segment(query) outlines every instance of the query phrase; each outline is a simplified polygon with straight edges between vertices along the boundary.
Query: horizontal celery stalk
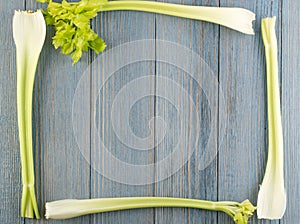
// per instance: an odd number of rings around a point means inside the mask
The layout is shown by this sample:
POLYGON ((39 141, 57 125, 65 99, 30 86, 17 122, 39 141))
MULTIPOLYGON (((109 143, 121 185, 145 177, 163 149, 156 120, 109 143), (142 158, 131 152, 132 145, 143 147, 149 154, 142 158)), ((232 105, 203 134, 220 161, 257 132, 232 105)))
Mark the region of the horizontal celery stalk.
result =
POLYGON ((102 5, 101 11, 128 10, 140 11, 156 13, 185 18, 205 21, 221 25, 235 30, 247 34, 254 34, 252 26, 252 21, 255 20, 255 14, 248 10, 241 8, 219 7, 196 6, 176 4, 160 2, 148 1, 126 1, 109 1, 102 5))
POLYGON ((262 35, 265 48, 267 75, 267 94, 268 116, 268 155, 267 164, 263 181, 258 194, 257 211, 258 218, 271 219, 281 219, 285 213, 286 205, 286 194, 284 186, 284 166, 283 162, 284 158, 283 153, 283 138, 280 107, 280 97, 278 79, 277 42, 275 30, 275 25, 276 17, 266 18, 262 19, 262 35))
POLYGON ((252 21, 255 20, 255 14, 249 10, 241 8, 219 7, 196 6, 150 1, 130 1, 126 0, 118 1, 96 0, 82 0, 78 2, 68 2, 64 0, 60 3, 54 2, 50 0, 36 0, 40 2, 49 3, 47 8, 44 12, 46 21, 48 25, 53 25, 56 31, 55 35, 52 42, 55 48, 61 48, 61 54, 70 54, 74 64, 78 62, 82 55, 82 52, 91 49, 96 53, 102 52, 105 49, 106 45, 103 39, 98 36, 90 27, 90 20, 96 16, 98 12, 121 10, 129 10, 149 12, 173 16, 210 22, 224 26, 246 34, 254 34, 252 26, 252 21))
POLYGON ((180 207, 202 209, 225 212, 227 214, 234 220, 236 224, 248 224, 248 218, 252 216, 254 211, 256 208, 251 204, 249 200, 246 200, 241 203, 229 201, 223 201, 217 202, 193 199, 192 199, 161 197, 126 197, 122 198, 111 198, 89 199, 83 200, 69 199, 50 202, 46 203, 46 219, 65 219, 96 213, 130 209, 143 208, 166 207, 180 207))

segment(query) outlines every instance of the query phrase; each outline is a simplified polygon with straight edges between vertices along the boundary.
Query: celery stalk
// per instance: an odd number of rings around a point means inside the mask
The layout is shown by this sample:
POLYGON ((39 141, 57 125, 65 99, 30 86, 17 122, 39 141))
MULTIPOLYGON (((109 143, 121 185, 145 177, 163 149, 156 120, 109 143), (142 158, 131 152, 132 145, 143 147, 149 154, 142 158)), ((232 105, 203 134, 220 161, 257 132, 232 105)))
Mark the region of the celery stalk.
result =
POLYGON ((283 141, 280 106, 280 99, 278 77, 277 41, 275 30, 275 25, 276 17, 266 18, 262 19, 262 35, 265 48, 267 75, 267 82, 268 128, 268 155, 267 164, 263 181, 258 194, 257 211, 258 218, 271 219, 279 219, 283 217, 286 207, 286 194, 284 186, 283 141))
POLYGON ((124 0, 120 1, 109 1, 102 5, 101 11, 126 10, 131 10, 149 12, 179 17, 197 20, 200 20, 222 25, 240 32, 247 34, 254 34, 252 26, 252 21, 255 20, 255 14, 248 10, 241 8, 219 7, 193 6, 168 3, 161 2, 145 1, 131 1, 124 0))
POLYGON ((68 2, 64 0, 60 3, 54 2, 51 0, 36 0, 45 3, 49 3, 47 8, 44 12, 47 25, 53 25, 56 31, 55 35, 52 42, 55 48, 61 48, 61 54, 70 54, 74 64, 78 62, 82 55, 82 52, 91 49, 96 53, 102 52, 106 46, 104 40, 97 35, 90 27, 90 19, 96 17, 98 12, 121 10, 129 10, 149 12, 173 16, 210 22, 225 26, 240 32, 247 34, 254 34, 251 21, 255 20, 255 14, 249 10, 241 8, 219 7, 214 7, 196 6, 150 1, 138 1, 126 0, 118 1, 96 0, 83 0, 76 2, 68 2))
POLYGON ((34 168, 32 134, 32 98, 35 74, 38 60, 45 39, 46 27, 44 19, 40 10, 34 13, 25 11, 16 11, 13 20, 13 35, 16 47, 17 69, 17 99, 18 121, 22 173, 22 194, 21 213, 22 217, 31 218, 40 218, 35 193, 34 182, 34 168))
POLYGON ((96 213, 139 208, 169 207, 180 207, 202 209, 225 212, 227 214, 238 224, 248 224, 248 218, 252 216, 254 211, 256 208, 251 204, 249 200, 246 200, 241 203, 229 201, 223 201, 217 202, 193 199, 162 197, 125 197, 123 198, 111 198, 89 199, 83 200, 69 199, 50 202, 46 203, 46 219, 65 219, 96 213))

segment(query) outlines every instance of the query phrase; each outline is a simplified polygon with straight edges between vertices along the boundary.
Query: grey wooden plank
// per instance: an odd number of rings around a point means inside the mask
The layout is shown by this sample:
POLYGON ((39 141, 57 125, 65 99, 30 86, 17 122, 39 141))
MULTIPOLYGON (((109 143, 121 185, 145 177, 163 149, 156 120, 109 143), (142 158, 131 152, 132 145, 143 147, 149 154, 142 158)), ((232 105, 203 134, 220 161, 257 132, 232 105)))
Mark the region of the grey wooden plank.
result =
POLYGON ((15 48, 12 36, 12 20, 15 9, 24 9, 24 1, 16 0, 14 1, 5 1, 0 3, 0 21, 1 25, 0 30, 0 51, 1 55, 0 68, 0 119, 0 145, 1 151, 0 164, 0 223, 22 223, 23 221, 20 216, 21 198, 22 185, 21 180, 19 146, 17 122, 16 93, 16 65, 15 48))
MULTIPOLYGON (((269 16, 277 16, 278 20, 278 33, 280 34, 280 11, 281 4, 280 1, 244 1, 226 0, 221 2, 221 6, 228 6, 243 7, 251 10, 256 13, 255 31, 255 36, 247 36, 221 27, 220 38, 220 83, 224 92, 227 104, 228 122, 227 134, 224 139, 219 154, 218 190, 219 200, 234 200, 241 201, 247 198, 252 202, 256 204, 259 185, 262 181, 266 164, 267 152, 267 120, 266 83, 264 58, 265 58, 260 29, 261 18, 269 16)), ((278 223, 278 221, 272 221, 257 220, 256 214, 250 221, 253 223, 278 223)), ((228 223, 230 218, 220 213, 219 218, 219 223, 228 223)), ((281 53, 279 50, 279 59, 281 53)))
POLYGON ((282 81, 281 85, 282 91, 282 114, 284 139, 285 171, 285 184, 287 192, 287 209, 283 219, 280 223, 298 223, 300 216, 299 211, 300 201, 299 203, 300 191, 300 178, 297 170, 300 170, 300 154, 298 146, 299 146, 299 112, 299 72, 300 68, 299 64, 300 56, 299 52, 300 42, 299 34, 300 18, 298 10, 300 7, 300 1, 283 1, 282 8, 282 81))
MULTIPOLYGON (((157 55, 162 54, 169 54, 169 57, 177 57, 177 60, 186 62, 189 71, 183 71, 171 64, 157 62, 157 77, 156 86, 157 92, 165 91, 173 91, 168 83, 173 81, 186 90, 192 101, 186 102, 177 91, 171 93, 176 97, 176 101, 170 102, 168 98, 156 97, 156 115, 165 121, 166 135, 158 132, 159 127, 157 122, 156 135, 157 139, 163 139, 156 149, 156 164, 162 161, 175 150, 176 144, 180 144, 180 154, 192 153, 190 158, 186 164, 171 176, 157 183, 155 187, 155 196, 163 196, 204 199, 209 200, 217 200, 217 160, 215 159, 205 170, 199 171, 198 167, 203 161, 202 155, 205 149, 211 130, 218 127, 211 127, 210 121, 216 119, 213 115, 215 111, 210 111, 210 105, 201 85, 205 84, 210 78, 210 74, 204 74, 208 71, 201 67, 195 77, 200 80, 200 84, 193 78, 191 74, 199 62, 191 55, 187 55, 180 51, 173 55, 162 47, 157 47, 157 55), (197 125, 195 119, 195 111, 199 116, 199 122, 200 134, 195 149, 192 145, 195 139, 191 139, 186 146, 183 142, 178 142, 179 137, 182 135, 190 137, 197 133, 197 125), (187 117, 190 129, 184 130, 180 123, 183 119, 182 115, 187 117), (166 77, 170 80, 163 86, 160 85, 160 77, 166 77), (180 111, 180 105, 187 104, 186 112, 180 111), (196 111, 192 110, 195 103, 196 111)), ((217 78, 218 72, 218 26, 203 22, 160 15, 156 15, 156 39, 174 42, 180 45, 188 48, 198 54, 207 63, 211 70, 214 78, 217 78)), ((217 223, 217 218, 216 213, 205 211, 189 209, 167 208, 156 209, 155 219, 155 223, 217 223)), ((174 3, 200 5, 218 6, 218 1, 165 1, 174 3)), ((162 172, 166 170, 171 170, 180 163, 171 162, 164 167, 163 171, 158 166, 156 172, 157 178, 161 178, 162 172)), ((217 103, 218 95, 218 90, 217 86, 209 86, 210 90, 216 101, 211 103, 217 103)), ((215 146, 212 150, 218 150, 215 146)))
MULTIPOLYGON (((92 169, 91 178, 91 198, 108 197, 153 196, 153 184, 151 184, 151 170, 146 174, 150 179, 150 183, 138 186, 134 182, 130 184, 122 183, 121 176, 126 176, 131 179, 140 174, 138 167, 135 174, 127 170, 120 170, 119 164, 98 155, 99 150, 104 150, 99 145, 95 136, 99 134, 100 138, 111 155, 123 162, 135 165, 146 165, 154 162, 154 153, 150 146, 153 145, 154 140, 151 136, 148 127, 148 122, 154 115, 154 98, 149 94, 153 91, 155 79, 149 76, 148 80, 148 84, 145 89, 149 96, 142 99, 137 99, 130 109, 130 118, 126 117, 122 112, 122 106, 116 113, 117 126, 115 130, 112 126, 112 105, 116 99, 115 98, 120 92, 122 88, 128 88, 129 82, 133 82, 133 89, 140 88, 136 80, 140 77, 147 75, 154 75, 154 61, 132 63, 121 68, 119 66, 122 60, 137 55, 129 51, 120 50, 115 54, 111 52, 111 49, 126 42, 147 39, 154 39, 154 15, 137 12, 121 11, 123 12, 112 12, 102 13, 96 19, 93 25, 97 31, 105 40, 107 44, 107 49, 104 53, 117 70, 109 78, 105 84, 101 88, 107 69, 107 64, 101 65, 101 61, 95 56, 93 57, 94 61, 92 73, 92 81, 91 104, 96 103, 95 109, 92 109, 92 118, 95 114, 95 121, 92 120, 92 126, 95 125, 98 130, 92 128, 91 133, 91 164, 101 164, 105 172, 114 171, 114 173, 109 174, 105 177, 99 173, 99 170, 92 169), (127 137, 121 137, 117 136, 118 128, 125 128, 121 124, 124 119, 127 123, 127 127, 132 130, 133 134, 137 137, 144 138, 148 138, 149 143, 146 145, 151 149, 145 150, 137 145, 135 150, 130 146, 126 146, 127 137), (110 179, 115 176, 115 180, 110 179)), ((132 210, 92 215, 90 223, 153 223, 153 209, 144 209, 142 210, 132 210)), ((154 46, 146 46, 138 50, 154 57, 154 46)), ((124 108, 129 105, 126 100, 124 108)), ((134 93, 130 91, 128 97, 134 93)), ((134 147, 138 142, 133 142, 134 147)), ((138 185, 139 179, 136 180, 138 185)))
MULTIPOLYGON (((46 202, 56 200, 70 198, 88 198, 90 194, 90 166, 82 155, 74 135, 72 119, 74 114, 76 120, 76 111, 73 115, 72 106, 77 85, 89 62, 89 55, 85 53, 80 61, 73 67, 71 59, 67 56, 60 54, 59 50, 55 50, 51 43, 51 39, 54 34, 53 27, 47 27, 47 34, 44 47, 40 57, 35 83, 34 97, 34 101, 35 153, 35 161, 37 197, 42 217, 45 211, 44 206, 46 202)), ((27 219, 25 223, 89 223, 89 217, 83 217, 67 220, 47 220, 47 222, 44 217, 40 220, 31 220, 27 219)), ((26 9, 36 9, 41 7, 41 4, 28 0, 26 3, 26 9)), ((90 136, 90 123, 86 122, 81 128, 82 135, 90 136)), ((83 110, 89 114, 89 108, 80 108, 83 110)), ((86 98, 89 98, 89 92, 86 93, 86 98)), ((88 140, 86 144, 90 144, 88 140)))

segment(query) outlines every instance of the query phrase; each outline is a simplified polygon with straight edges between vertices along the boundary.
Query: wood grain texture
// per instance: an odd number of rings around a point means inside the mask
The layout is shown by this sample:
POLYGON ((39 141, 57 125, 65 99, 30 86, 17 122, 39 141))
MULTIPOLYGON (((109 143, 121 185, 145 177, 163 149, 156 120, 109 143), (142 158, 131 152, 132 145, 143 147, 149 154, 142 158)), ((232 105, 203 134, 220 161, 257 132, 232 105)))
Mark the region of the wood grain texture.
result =
MULTIPOLYGON (((201 162, 201 156, 204 151, 211 129, 216 127, 210 127, 210 120, 218 118, 212 116, 216 111, 210 111, 210 106, 207 98, 201 87, 202 76, 211 75, 206 73, 205 68, 201 68, 196 73, 196 81, 191 74, 199 62, 191 54, 187 55, 179 55, 183 52, 178 51, 176 55, 168 55, 171 57, 177 57, 179 61, 184 61, 188 63, 189 71, 183 71, 170 64, 157 62, 157 67, 156 71, 157 79, 157 91, 158 93, 165 89, 168 91, 172 91, 168 82, 174 81, 184 89, 192 99, 190 102, 182 102, 186 99, 177 91, 173 92, 176 98, 175 102, 171 102, 168 98, 156 97, 156 116, 160 116, 165 121, 166 135, 164 136, 157 131, 157 139, 164 139, 156 148, 156 162, 162 161, 174 151, 178 143, 180 150, 180 155, 184 156, 186 152, 191 153, 189 161, 174 174, 165 180, 156 183, 155 190, 155 196, 161 196, 191 198, 205 199, 210 200, 217 200, 217 160, 215 159, 205 170, 199 171, 198 167, 201 162), (199 116, 200 133, 198 142, 194 142, 192 133, 197 131, 197 124, 195 124, 195 116, 199 116), (180 122, 184 120, 184 116, 188 116, 190 131, 184 131, 180 122), (185 145, 179 140, 181 136, 191 139, 191 144, 185 145), (169 79, 165 86, 159 87, 160 77, 165 77, 169 79), (186 114, 179 110, 181 104, 186 104, 188 108, 186 114), (194 103, 196 111, 193 110, 194 103)), ((211 69, 214 77, 217 78, 218 72, 218 26, 203 22, 177 18, 163 15, 156 15, 156 39, 173 42, 189 49, 199 55, 208 65, 211 69)), ((155 219, 155 223, 217 223, 217 214, 212 212, 190 209, 162 208, 156 209, 155 219)), ((195 5, 205 5, 218 6, 218 1, 185 1, 184 4, 195 5)), ((215 96, 214 100, 218 98, 218 88, 211 86, 209 91, 215 96)), ((177 163, 166 164, 165 169, 171 170, 177 163)), ((156 54, 164 54, 164 48, 158 46, 156 54)), ((159 178, 162 172, 158 167, 156 172, 159 178)), ((170 1, 174 3, 184 3, 179 1, 170 1)), ((215 148, 210 150, 217 150, 217 142, 215 148)))
MULTIPOLYGON (((91 198, 108 197, 149 196, 153 196, 154 186, 150 184, 138 186, 126 184, 111 180, 114 176, 117 180, 123 176, 127 176, 131 178, 140 172, 137 168, 135 173, 129 173, 125 170, 121 170, 117 162, 112 164, 111 160, 105 161, 97 155, 99 150, 103 150, 103 148, 98 148, 94 137, 98 134, 111 155, 115 158, 132 165, 143 165, 154 163, 154 154, 153 149, 145 150, 141 148, 134 149, 124 143, 124 139, 120 138, 112 125, 112 104, 120 91, 125 88, 131 82, 133 82, 133 89, 140 88, 135 80, 143 76, 155 74, 154 66, 154 62, 149 61, 147 62, 143 61, 129 64, 123 67, 119 67, 120 63, 126 58, 131 57, 130 50, 125 52, 120 50, 115 54, 111 52, 111 49, 125 43, 137 40, 150 39, 155 39, 154 26, 154 15, 140 12, 116 11, 114 12, 102 13, 97 18, 93 24, 94 28, 108 44, 106 57, 110 59, 112 66, 116 68, 116 72, 110 75, 105 83, 103 79, 106 74, 106 67, 101 67, 96 56, 93 57, 94 62, 92 66, 92 76, 91 103, 97 103, 94 113, 96 117, 95 125, 99 130, 91 129, 92 138, 91 155, 91 164, 103 164, 103 170, 109 172, 111 168, 115 172, 106 178, 94 169, 91 170, 91 198), (96 83, 104 83, 103 85, 96 83)), ((122 112, 122 107, 116 112, 117 128, 122 128, 121 120, 125 120, 135 136, 142 138, 148 138, 150 135, 148 124, 150 120, 154 115, 154 98, 148 93, 149 97, 141 99, 137 99, 132 108, 130 117, 125 117, 122 112)), ((141 210, 133 210, 99 214, 91 216, 91 223, 112 223, 116 224, 120 223, 154 223, 153 218, 154 214, 153 209, 145 209, 141 210)), ((154 56, 155 46, 145 46, 147 47, 138 50, 154 56)), ((145 87, 149 93, 153 91, 155 81, 151 76, 148 80, 148 86, 145 87)), ((153 145, 154 138, 150 139, 147 147, 153 145)), ((153 171, 147 174, 151 179, 153 171)))
POLYGON ((0 151, 1 149, 0 163, 0 223, 6 223, 10 224, 17 223, 23 223, 23 221, 20 217, 21 183, 19 147, 17 121, 16 91, 14 91, 16 88, 16 62, 15 49, 12 36, 12 17, 16 8, 24 9, 24 1, 14 0, 13 1, 3 2, 0 3, 0 21, 1 25, 0 30, 0 52, 1 56, 0 65, 0 151))
MULTIPOLYGON (((35 132, 34 136, 35 144, 35 162, 37 194, 38 202, 43 216, 45 212, 44 206, 46 202, 60 199, 75 198, 81 199, 90 197, 90 166, 82 156, 73 133, 72 118, 72 109, 73 97, 79 80, 89 63, 89 54, 84 54, 80 62, 73 66, 70 58, 62 55, 54 49, 51 43, 54 30, 48 26, 44 48, 41 54, 37 71, 35 83, 34 98, 34 121, 35 132)), ((42 219, 38 221, 27 219, 25 223, 88 223, 90 217, 82 217, 71 220, 54 221, 42 219)), ((27 1, 26 9, 33 9, 40 8, 42 4, 38 4, 34 1, 27 1)), ((90 124, 89 121, 80 129, 89 136, 90 124)), ((85 110, 89 113, 89 108, 81 108, 85 110)), ((89 98, 89 92, 86 92, 87 98, 89 98)))
MULTIPOLYGON (((224 92, 225 97, 227 104, 228 125, 225 137, 220 149, 219 154, 218 190, 219 200, 231 200, 242 201, 247 198, 256 204, 259 185, 262 181, 266 164, 267 152, 267 134, 266 81, 264 48, 262 42, 260 27, 261 18, 269 16, 277 16, 279 20, 277 27, 280 27, 280 2, 268 1, 242 1, 228 0, 226 1, 221 1, 221 6, 229 6, 244 7, 256 12, 255 32, 255 36, 245 36, 221 27, 220 32, 220 83, 224 92)), ((220 223, 229 223, 229 217, 222 214, 218 217, 220 223)), ((251 219, 251 223, 265 223, 255 217, 251 219)), ((278 221, 269 221, 268 223, 278 223, 278 221)), ((280 37, 279 39, 279 50, 280 48, 280 37)))
MULTIPOLYGON (((156 44, 142 48, 141 52, 149 53, 153 58, 165 53, 158 40, 174 42, 195 52, 206 62, 219 82, 226 104, 226 113, 219 110, 218 103, 213 112, 204 91, 189 74, 172 65, 156 61, 143 61, 130 64, 118 69, 107 81, 101 89, 97 88, 98 84, 104 81, 101 72, 105 72, 97 56, 92 53, 85 54, 80 62, 72 68, 70 58, 61 55, 51 45, 52 28, 47 28, 47 36, 37 70, 34 94, 34 126, 36 189, 39 207, 43 215, 45 202, 65 198, 87 198, 133 196, 169 196, 195 198, 211 200, 234 200, 241 201, 248 198, 256 205, 258 189, 264 174, 267 155, 267 123, 265 58, 260 29, 261 17, 277 16, 277 31, 279 50, 283 129, 284 133, 285 167, 285 176, 288 201, 286 213, 283 219, 279 221, 258 220, 255 214, 250 223, 299 223, 300 177, 297 172, 300 168, 299 138, 299 89, 300 31, 299 2, 288 0, 241 1, 235 0, 193 0, 185 1, 171 0, 167 2, 198 5, 243 7, 256 12, 255 36, 244 35, 232 30, 209 23, 147 13, 126 11, 101 13, 92 21, 92 26, 108 44, 106 52, 121 44, 144 39, 157 39, 156 44), (180 135, 180 112, 169 100, 156 96, 150 96, 136 101, 131 110, 128 124, 134 134, 139 137, 147 137, 154 133, 154 137, 149 140, 149 146, 155 145, 160 138, 164 137, 162 142, 150 150, 135 150, 125 145, 116 133, 111 123, 111 114, 113 101, 122 88, 143 75, 149 75, 147 91, 151 92, 171 89, 169 85, 161 86, 161 77, 167 77, 186 89, 194 103, 199 114, 199 125, 201 132, 197 145, 188 162, 174 174, 160 182, 153 182, 163 174, 157 166, 147 174, 150 184, 137 186, 121 183, 105 177, 91 167, 91 164, 103 164, 104 170, 110 169, 109 162, 97 157, 95 139, 98 134, 115 157, 130 164, 149 164, 161 161, 173 151, 180 135), (92 63, 90 77, 85 84, 88 90, 80 96, 88 100, 80 110, 88 115, 80 129, 88 149, 86 160, 82 155, 74 134, 72 118, 72 106, 76 89, 87 68, 92 63), (203 171, 198 169, 202 153, 212 128, 220 130, 221 126, 211 127, 211 120, 218 122, 220 116, 226 114, 227 127, 225 136, 218 136, 215 143, 219 153, 215 160, 203 171), (155 120, 153 131, 149 127, 149 121, 157 116, 165 122, 166 136, 161 131, 160 120, 155 120)), ((14 9, 35 9, 42 6, 34 0, 12 0, 0 2, 0 49, 1 53, 0 68, 0 214, 0 223, 114 223, 134 224, 143 223, 234 223, 226 214, 198 210, 174 208, 141 209, 99 214, 68 220, 25 220, 20 217, 21 183, 16 103, 16 93, 15 50, 12 38, 12 17, 14 9)), ((188 103, 188 116, 191 130, 182 134, 189 136, 196 128, 192 105, 188 103)), ((210 90, 215 97, 214 103, 219 102, 221 95, 219 86, 212 86, 210 90)), ((115 177, 132 174, 120 169, 117 164, 113 167, 115 177)), ((197 63, 191 56, 181 59, 186 60, 191 72, 197 63)), ((180 147, 181 153, 193 151, 190 145, 180 147)), ((117 66, 121 59, 111 54, 111 61, 117 66)), ((117 114, 118 125, 125 118, 121 110, 117 114)), ((201 69, 197 73, 202 81, 205 75, 201 69)), ((179 96, 175 104, 186 105, 179 96)), ((130 53, 121 51, 117 54, 130 57, 130 53)), ((172 169, 176 164, 167 164, 166 169, 172 169)), ((180 58, 180 53, 172 56, 180 58)), ((140 88, 137 83, 133 88, 140 88)))
POLYGON ((299 99, 299 90, 300 78, 299 74, 300 68, 299 62, 300 58, 299 47, 300 49, 300 40, 299 36, 300 28, 300 18, 298 10, 300 7, 300 1, 283 1, 282 8, 282 61, 281 85, 282 91, 281 95, 282 101, 282 111, 283 129, 284 141, 285 163, 285 180, 287 192, 287 209, 284 218, 280 223, 290 223, 299 222, 300 216, 299 210, 300 202, 298 199, 300 195, 300 174, 296 171, 300 169, 300 154, 299 147, 300 133, 298 128, 300 124, 299 113, 300 104, 299 99))

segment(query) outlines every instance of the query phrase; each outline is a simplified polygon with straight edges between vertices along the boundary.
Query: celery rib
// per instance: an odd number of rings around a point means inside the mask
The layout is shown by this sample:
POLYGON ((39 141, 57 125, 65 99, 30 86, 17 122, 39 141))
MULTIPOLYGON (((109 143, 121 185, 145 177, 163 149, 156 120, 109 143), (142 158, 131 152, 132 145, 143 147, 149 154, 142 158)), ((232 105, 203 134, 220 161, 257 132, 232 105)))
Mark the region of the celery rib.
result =
POLYGON ((70 54, 74 64, 78 62, 82 55, 82 52, 90 49, 94 50, 97 54, 105 49, 106 45, 103 39, 98 36, 92 29, 90 25, 90 19, 96 17, 98 12, 114 11, 119 10, 141 11, 145 12, 154 13, 209 22, 221 25, 246 34, 254 35, 253 25, 252 23, 255 19, 255 14, 249 10, 242 8, 220 7, 216 7, 198 6, 178 4, 150 1, 130 0, 118 1, 96 0, 83 0, 76 2, 70 2, 63 0, 62 3, 53 2, 52 0, 37 0, 40 2, 49 3, 47 8, 44 12, 45 18, 48 25, 53 25, 56 31, 53 41, 54 49, 61 48, 61 54, 70 54))
POLYGON ((67 219, 90 214, 104 212, 108 212, 120 210, 143 208, 166 207, 179 207, 201 209, 224 212, 230 216, 234 220, 236 224, 248 224, 248 218, 252 216, 254 211, 256 208, 251 204, 249 200, 246 200, 241 203, 228 201, 220 201, 218 202, 194 199, 164 197, 125 197, 123 198, 111 198, 89 199, 83 200, 69 199, 50 202, 46 203, 46 219, 67 219))
POLYGON ((246 34, 254 34, 252 26, 252 21, 255 20, 255 14, 248 10, 241 8, 219 7, 193 6, 168 3, 161 2, 145 1, 128 1, 108 1, 107 3, 103 4, 100 11, 128 10, 141 11, 161 14, 179 17, 197 20, 200 20, 217 24, 222 25, 246 34))
POLYGON ((34 162, 33 157, 32 126, 32 102, 34 82, 37 63, 45 39, 46 27, 44 19, 41 10, 35 13, 24 11, 16 11, 13 20, 13 35, 16 47, 17 69, 17 100, 18 122, 20 146, 20 150, 22 174, 22 191, 21 214, 22 217, 31 218, 40 218, 35 192, 34 162))
POLYGON ((258 194, 257 206, 258 206, 257 212, 258 218, 271 219, 281 219, 285 213, 286 205, 286 194, 284 186, 284 175, 283 138, 280 107, 280 97, 278 79, 278 70, 277 47, 277 40, 275 30, 275 25, 276 17, 266 18, 262 19, 262 35, 265 48, 267 81, 267 91, 268 123, 268 153, 267 164, 263 181, 258 194))
POLYGON ((17 52, 17 99, 18 121, 19 132, 20 146, 21 162, 22 170, 22 194, 21 215, 24 217, 33 218, 35 217, 40 218, 39 214, 36 200, 34 190, 34 170, 33 152, 32 139, 32 97, 34 78, 35 70, 33 71, 27 64, 27 59, 24 57, 23 52, 17 52))

